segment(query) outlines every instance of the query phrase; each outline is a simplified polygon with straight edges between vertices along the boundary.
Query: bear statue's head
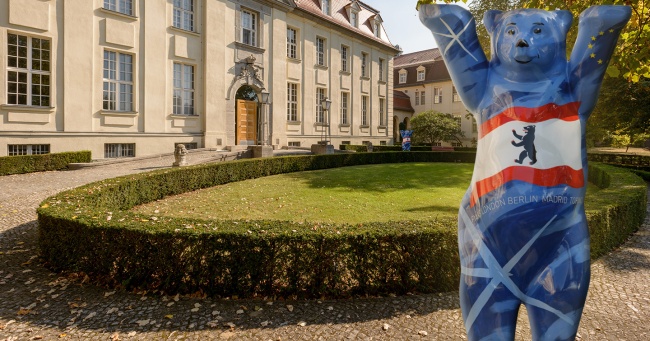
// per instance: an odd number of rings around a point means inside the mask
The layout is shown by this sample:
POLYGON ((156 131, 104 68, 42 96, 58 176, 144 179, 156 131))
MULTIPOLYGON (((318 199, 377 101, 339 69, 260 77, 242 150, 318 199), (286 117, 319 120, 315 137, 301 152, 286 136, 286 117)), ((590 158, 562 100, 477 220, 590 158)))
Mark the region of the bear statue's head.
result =
POLYGON ((534 136, 535 130, 535 125, 530 125, 523 128, 523 129, 526 134, 533 134, 534 136))
POLYGON ((492 10, 485 13, 484 18, 484 24, 491 37, 491 52, 493 65, 498 68, 517 73, 536 72, 542 72, 546 73, 558 70, 567 63, 566 48, 566 36, 572 22, 571 12, 562 10, 548 11, 537 9, 520 9, 506 12, 492 10))

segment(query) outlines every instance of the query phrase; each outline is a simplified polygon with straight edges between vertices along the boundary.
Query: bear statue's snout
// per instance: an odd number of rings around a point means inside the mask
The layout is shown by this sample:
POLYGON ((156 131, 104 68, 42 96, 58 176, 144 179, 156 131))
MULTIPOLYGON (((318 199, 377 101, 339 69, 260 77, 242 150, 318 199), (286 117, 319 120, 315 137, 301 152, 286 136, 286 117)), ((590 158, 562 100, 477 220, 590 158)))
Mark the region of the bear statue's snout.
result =
POLYGON ((516 47, 529 47, 529 45, 527 41, 523 39, 519 39, 517 43, 516 47))

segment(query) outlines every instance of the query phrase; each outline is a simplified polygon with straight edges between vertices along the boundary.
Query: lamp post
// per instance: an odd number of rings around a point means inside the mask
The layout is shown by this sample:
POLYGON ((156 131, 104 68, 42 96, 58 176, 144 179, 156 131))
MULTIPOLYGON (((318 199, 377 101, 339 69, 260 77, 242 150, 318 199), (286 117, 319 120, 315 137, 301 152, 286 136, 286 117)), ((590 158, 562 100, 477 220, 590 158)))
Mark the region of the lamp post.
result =
POLYGON ((330 111, 331 101, 328 97, 324 97, 321 102, 321 107, 322 105, 323 110, 327 112, 327 135, 325 141, 326 145, 330 144, 331 137, 331 133, 330 122, 331 122, 330 118, 330 111))
POLYGON ((262 89, 261 94, 259 101, 262 106, 262 115, 261 135, 262 143, 263 145, 267 145, 268 141, 267 140, 267 129, 268 123, 267 116, 267 112, 266 108, 269 103, 269 92, 268 92, 264 89, 262 89))

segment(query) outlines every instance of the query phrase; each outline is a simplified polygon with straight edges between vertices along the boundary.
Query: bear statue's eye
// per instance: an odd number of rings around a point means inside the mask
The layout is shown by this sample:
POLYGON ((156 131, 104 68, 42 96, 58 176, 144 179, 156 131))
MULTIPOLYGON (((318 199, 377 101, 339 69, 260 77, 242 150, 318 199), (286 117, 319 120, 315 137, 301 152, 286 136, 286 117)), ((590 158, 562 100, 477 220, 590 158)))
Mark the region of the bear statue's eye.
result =
POLYGON ((538 27, 539 28, 536 28, 532 31, 536 34, 540 34, 542 31, 542 29, 538 27))
POLYGON ((507 30, 506 33, 510 35, 514 35, 515 34, 515 30, 511 28, 507 30))

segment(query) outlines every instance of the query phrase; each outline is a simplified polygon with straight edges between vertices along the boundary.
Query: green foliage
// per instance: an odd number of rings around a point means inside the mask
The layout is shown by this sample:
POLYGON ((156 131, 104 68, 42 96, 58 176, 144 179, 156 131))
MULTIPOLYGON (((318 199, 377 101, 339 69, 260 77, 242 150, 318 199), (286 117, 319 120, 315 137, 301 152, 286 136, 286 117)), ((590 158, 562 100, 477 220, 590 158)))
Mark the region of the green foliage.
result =
POLYGON ((44 171, 59 170, 67 168, 69 163, 82 163, 91 161, 91 151, 80 151, 78 152, 69 152, 34 155, 26 155, 16 156, 0 157, 0 176, 4 175, 19 174, 44 171))
MULTIPOLYGON (((275 174, 367 164, 412 162, 454 162, 458 160, 473 161, 474 153, 445 152, 386 152, 382 153, 360 153, 253 159, 161 170, 105 180, 60 193, 43 201, 38 211, 40 245, 42 256, 52 268, 85 273, 98 282, 113 286, 162 290, 168 293, 203 293, 214 296, 252 297, 256 296, 345 297, 352 295, 443 291, 456 290, 459 276, 456 228, 456 219, 386 222, 349 225, 260 220, 230 220, 222 221, 161 217, 157 218, 132 212, 132 207, 172 195, 232 182, 275 174)), ((604 168, 608 176, 595 170, 606 166, 593 165, 590 169, 591 178, 605 188, 606 200, 599 204, 603 209, 588 212, 593 236, 592 253, 601 254, 615 245, 639 224, 645 212, 645 183, 617 168, 604 168)))
POLYGON ((454 141, 460 143, 460 138, 464 136, 460 124, 453 115, 430 110, 418 114, 411 119, 411 125, 413 132, 412 138, 415 144, 431 144, 442 141, 450 142, 454 141))

